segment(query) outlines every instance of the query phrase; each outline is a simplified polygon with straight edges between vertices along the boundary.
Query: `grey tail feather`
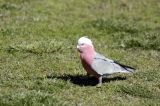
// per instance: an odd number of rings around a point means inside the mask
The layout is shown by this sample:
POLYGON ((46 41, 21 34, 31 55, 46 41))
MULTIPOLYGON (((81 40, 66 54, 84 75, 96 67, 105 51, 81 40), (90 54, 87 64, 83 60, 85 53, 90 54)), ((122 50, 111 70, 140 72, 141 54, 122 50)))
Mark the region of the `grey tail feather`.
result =
POLYGON ((113 62, 119 65, 123 68, 129 72, 133 72, 131 73, 135 72, 136 69, 132 67, 125 65, 122 64, 115 61, 113 62))

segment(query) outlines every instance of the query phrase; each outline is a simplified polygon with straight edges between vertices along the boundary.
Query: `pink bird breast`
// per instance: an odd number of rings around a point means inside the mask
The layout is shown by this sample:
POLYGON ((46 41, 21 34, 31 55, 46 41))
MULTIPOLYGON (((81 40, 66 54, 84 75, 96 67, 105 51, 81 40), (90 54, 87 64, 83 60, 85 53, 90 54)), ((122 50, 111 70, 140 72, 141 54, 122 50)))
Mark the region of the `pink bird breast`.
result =
POLYGON ((96 74, 96 72, 92 70, 91 66, 95 52, 94 48, 92 46, 85 44, 84 46, 79 48, 81 62, 84 68, 87 72, 87 73, 95 75, 93 74, 96 74))

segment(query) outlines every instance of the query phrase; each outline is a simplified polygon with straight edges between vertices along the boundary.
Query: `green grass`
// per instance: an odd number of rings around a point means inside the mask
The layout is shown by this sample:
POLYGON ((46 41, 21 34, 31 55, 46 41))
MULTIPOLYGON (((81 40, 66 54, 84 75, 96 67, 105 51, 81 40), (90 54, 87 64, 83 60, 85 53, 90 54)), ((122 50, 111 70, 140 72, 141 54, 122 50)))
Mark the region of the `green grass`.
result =
POLYGON ((49 106, 65 105, 66 106, 91 106, 89 105, 98 106, 156 106, 160 105, 160 17, 160 0, 0 0, 0 106, 49 106), (94 86, 96 81, 93 77, 89 79, 85 78, 85 72, 80 63, 79 55, 76 49, 77 38, 86 35, 93 40, 96 50, 108 57, 134 67, 138 70, 133 74, 115 74, 104 80, 102 88, 97 88, 94 86))

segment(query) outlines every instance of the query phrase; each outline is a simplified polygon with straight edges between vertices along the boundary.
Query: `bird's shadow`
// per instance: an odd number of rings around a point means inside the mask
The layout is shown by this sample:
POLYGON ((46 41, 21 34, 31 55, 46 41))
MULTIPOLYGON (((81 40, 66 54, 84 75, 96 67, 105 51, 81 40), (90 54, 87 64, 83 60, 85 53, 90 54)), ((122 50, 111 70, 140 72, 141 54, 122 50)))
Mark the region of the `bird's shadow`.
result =
MULTIPOLYGON (((97 78, 93 77, 90 77, 82 75, 64 75, 60 76, 56 75, 47 75, 47 78, 52 79, 60 79, 65 81, 69 81, 74 84, 81 86, 95 86, 98 82, 97 78)), ((103 78, 103 83, 108 83, 112 81, 125 80, 128 78, 124 77, 117 76, 115 77, 107 78, 103 78)))

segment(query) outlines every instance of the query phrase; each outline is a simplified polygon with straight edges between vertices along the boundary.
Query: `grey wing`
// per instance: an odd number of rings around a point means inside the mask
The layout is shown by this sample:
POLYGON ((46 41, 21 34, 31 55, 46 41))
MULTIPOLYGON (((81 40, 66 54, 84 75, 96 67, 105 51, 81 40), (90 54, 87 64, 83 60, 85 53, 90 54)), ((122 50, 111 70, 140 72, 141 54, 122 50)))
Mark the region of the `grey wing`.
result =
POLYGON ((96 52, 94 58, 96 59, 100 59, 105 60, 109 62, 115 62, 113 60, 109 59, 102 55, 96 52))
POLYGON ((118 64, 117 64, 112 60, 105 57, 104 56, 97 53, 96 53, 94 57, 93 61, 91 65, 92 69, 97 72, 97 74, 101 75, 108 74, 112 74, 118 72, 127 72, 125 69, 118 64))

